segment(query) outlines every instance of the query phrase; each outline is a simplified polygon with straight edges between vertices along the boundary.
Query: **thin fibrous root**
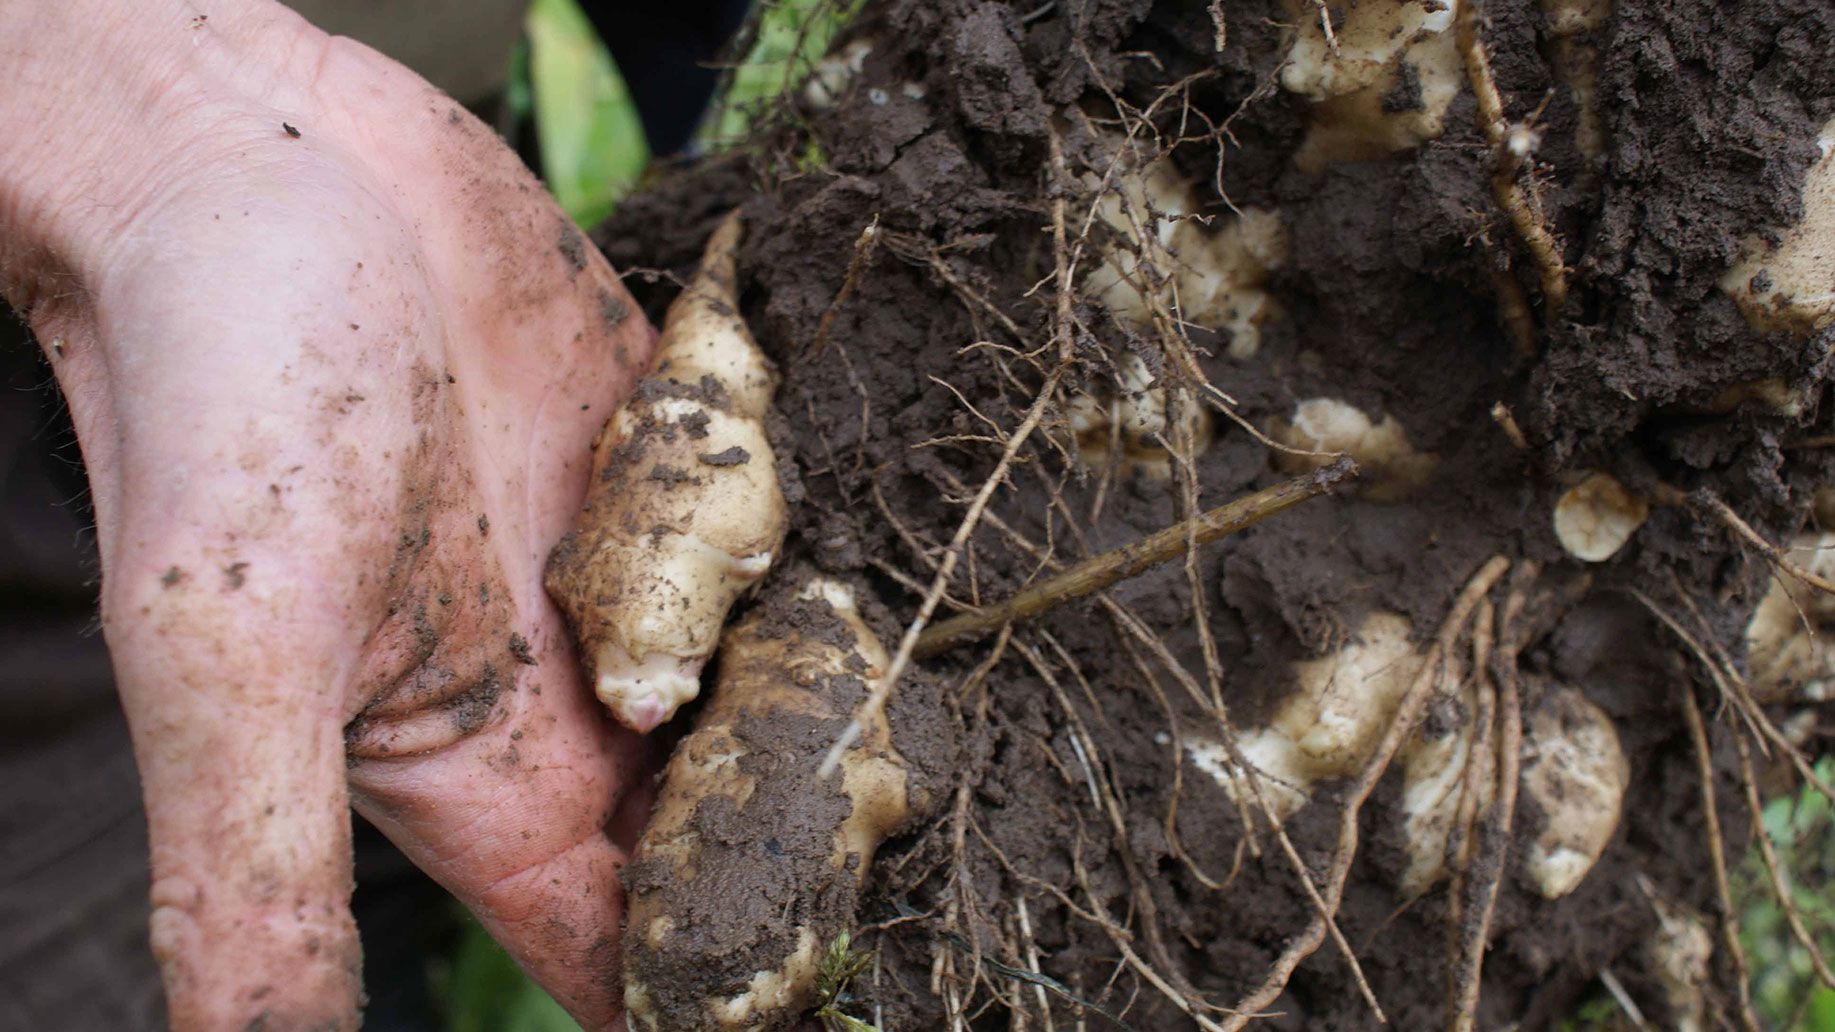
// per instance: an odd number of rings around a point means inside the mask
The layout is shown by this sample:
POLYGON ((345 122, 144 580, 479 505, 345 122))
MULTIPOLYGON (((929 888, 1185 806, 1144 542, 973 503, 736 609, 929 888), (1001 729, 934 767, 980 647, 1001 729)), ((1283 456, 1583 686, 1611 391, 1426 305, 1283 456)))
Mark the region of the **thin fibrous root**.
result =
POLYGON ((1835 581, 1805 569, 1789 560, 1787 550, 1769 541, 1719 497, 1707 491, 1701 491, 1691 495, 1664 484, 1658 495, 1658 500, 1671 504, 1684 505, 1706 513, 1721 523, 1736 537, 1760 552, 1773 566, 1785 574, 1811 587, 1826 593, 1835 594, 1835 581))
POLYGON ((1526 191, 1517 181, 1526 156, 1512 147, 1512 131, 1503 114, 1503 104, 1479 33, 1480 7, 1478 0, 1468 0, 1460 5, 1457 24, 1457 39, 1475 96, 1478 126, 1494 152, 1495 168, 1491 187, 1496 201, 1527 248, 1537 267, 1542 292, 1545 317, 1551 319, 1566 305, 1569 272, 1562 257, 1562 245, 1550 227, 1533 185, 1526 191))
POLYGON ((1297 967, 1315 952, 1328 936, 1329 914, 1338 910, 1359 842, 1358 820, 1363 805, 1377 785, 1406 736, 1411 734, 1451 652, 1480 601, 1509 569, 1510 562, 1502 556, 1494 556, 1467 582, 1448 613, 1416 677, 1405 692, 1387 731, 1347 792, 1347 798, 1340 815, 1337 843, 1326 879, 1324 910, 1317 912, 1306 928, 1289 942, 1260 985, 1244 997, 1224 1026, 1230 1032, 1236 1032, 1280 997, 1297 967))
POLYGON ((926 658, 989 634, 1012 622, 1028 619, 1059 605, 1089 595, 1174 558, 1191 548, 1240 531, 1266 518, 1326 492, 1355 475, 1357 466, 1349 459, 1341 459, 1333 465, 1217 507, 1130 544, 1093 556, 997 605, 952 617, 924 630, 913 648, 916 658, 926 658))
POLYGON ((1759 1026, 1751 1005, 1749 967, 1740 941, 1738 915, 1733 903, 1725 856, 1725 842, 1720 825, 1713 777, 1712 754, 1704 723, 1690 685, 1684 682, 1682 686, 1683 711, 1694 750, 1709 851, 1721 913, 1721 926, 1724 944, 1734 971, 1742 1025, 1749 1032, 1758 1032, 1759 1026))
POLYGON ((884 675, 875 681, 870 692, 818 768, 818 778, 826 778, 838 768, 842 757, 859 737, 866 723, 880 713, 913 657, 919 639, 939 604, 969 538, 978 525, 995 490, 1002 483, 1024 443, 1041 423, 1070 364, 1061 361, 1050 372, 1027 414, 1006 441, 1000 459, 971 502, 945 552, 918 612, 908 626, 884 675))
POLYGON ((1785 917, 1792 935, 1808 954, 1815 974, 1825 987, 1835 988, 1835 977, 1815 938, 1806 928, 1801 912, 1795 904, 1770 835, 1766 829, 1750 749, 1743 736, 1736 736, 1744 795, 1751 817, 1762 860, 1775 897, 1785 917))

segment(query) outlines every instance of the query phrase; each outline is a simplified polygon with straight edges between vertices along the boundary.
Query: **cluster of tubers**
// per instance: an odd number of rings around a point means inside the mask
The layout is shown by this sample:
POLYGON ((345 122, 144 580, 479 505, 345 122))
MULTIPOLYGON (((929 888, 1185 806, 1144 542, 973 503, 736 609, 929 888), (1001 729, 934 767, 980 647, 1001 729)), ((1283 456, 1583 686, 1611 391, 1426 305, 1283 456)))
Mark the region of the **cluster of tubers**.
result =
POLYGON ((785 1028, 810 1006, 824 949, 852 925, 856 894, 881 841, 908 818, 926 812, 929 797, 914 787, 882 709, 863 717, 863 734, 841 757, 839 781, 815 779, 817 762, 888 665, 887 652, 861 618, 849 586, 823 577, 767 593, 739 624, 723 628, 729 609, 768 571, 786 532, 787 514, 764 424, 776 378, 738 313, 734 282, 740 223, 732 216, 711 237, 698 273, 667 312, 654 369, 596 440, 592 481, 577 526, 550 555, 546 586, 576 632, 582 661, 599 696, 621 723, 650 731, 699 694, 701 667, 719 645, 718 678, 690 733, 669 761, 654 816, 625 871, 628 909, 623 965, 628 1022, 648 1032, 785 1028))
MULTIPOLYGON (((851 926, 857 897, 879 844, 930 809, 882 709, 858 707, 890 662, 845 583, 817 576, 773 588, 730 630, 725 619, 781 552, 788 519, 765 423, 777 377, 738 314, 735 287, 736 216, 712 236, 698 274, 668 311, 654 369, 596 439, 591 483, 577 526, 550 556, 546 586, 571 623, 595 692, 622 724, 649 732, 701 692, 702 666, 721 648, 713 690, 668 764, 657 808, 626 873, 629 904, 623 973, 629 1024, 649 1032, 786 1028, 811 1005, 824 949, 851 926), (842 754, 839 780, 815 779, 815 760, 860 711, 861 737, 842 754)), ((1147 160, 1117 144, 1110 176, 1084 175, 1108 237, 1083 287, 1125 324, 1146 332, 1173 320, 1217 330, 1238 361, 1257 354, 1262 326, 1281 313, 1266 285, 1290 246, 1279 215, 1249 208, 1212 227, 1193 188, 1163 156, 1147 160)), ((1280 85, 1312 101, 1312 123, 1295 161, 1305 169, 1388 154, 1436 137, 1466 75, 1454 27, 1461 0, 1370 0, 1344 10, 1331 41, 1310 0, 1288 0, 1297 28, 1280 85)), ((1290 691, 1266 723, 1234 740, 1187 739, 1185 755, 1244 811, 1278 824, 1298 813, 1326 783, 1355 774, 1373 753, 1426 659, 1402 615, 1373 611, 1335 653, 1293 664, 1290 691)), ((1540 682, 1527 695, 1518 788, 1537 820, 1517 858, 1521 878, 1547 900, 1573 893, 1613 840, 1631 777, 1614 722, 1576 686, 1540 682)), ((1477 686, 1454 678, 1398 753, 1405 860, 1396 888, 1409 899, 1427 891, 1465 858, 1449 848, 1463 820, 1492 804, 1497 762, 1475 724, 1477 686)), ((1721 284, 1756 329, 1805 337, 1835 324, 1835 288, 1825 268, 1835 240, 1835 121, 1805 187, 1805 218, 1771 243, 1754 241, 1721 284)), ((1213 438, 1210 413, 1133 352, 1122 354, 1110 388, 1072 398, 1067 419, 1083 462, 1165 479, 1180 443, 1197 455, 1213 438)), ((1440 457, 1415 447, 1396 418, 1324 397, 1305 400, 1273 428, 1277 466, 1296 473, 1348 454, 1364 469, 1358 492, 1373 502, 1398 502, 1431 481, 1440 457)), ((1778 577, 1745 628, 1754 695, 1762 701, 1828 697, 1835 682, 1835 650, 1804 627, 1835 621, 1835 601, 1798 581, 1778 577)), ((1648 518, 1649 504, 1607 473, 1587 471, 1558 497, 1551 519, 1556 540, 1575 559, 1598 564, 1618 554, 1648 518)), ((1595 157, 1603 146, 1592 94, 1598 59, 1592 40, 1610 13, 1603 0, 1543 0, 1561 72, 1581 108, 1579 149, 1595 157)), ((1699 917, 1659 904, 1661 928, 1649 951, 1677 1013, 1701 1021, 1699 992, 1712 944, 1699 917)), ((811 107, 831 106, 872 49, 860 41, 826 62, 804 88, 811 107)), ((1835 533, 1799 538, 1789 560, 1818 575, 1835 575, 1835 533)), ((1755 399, 1788 414, 1803 403, 1782 384, 1766 381, 1730 389, 1728 406, 1755 399)))
MULTIPOLYGON (((1257 794, 1274 822, 1285 821, 1307 803, 1322 783, 1354 774, 1370 757, 1425 659, 1411 643, 1411 628, 1403 616, 1379 611, 1368 614, 1350 641, 1329 656, 1296 663, 1290 693, 1266 726, 1242 732, 1235 741, 1240 766, 1221 742, 1197 738, 1186 742, 1187 756, 1247 813, 1263 813, 1257 794)), ((1520 788, 1543 818, 1523 857, 1522 875, 1545 898, 1558 899, 1576 889, 1613 838, 1629 779, 1628 764, 1611 718, 1572 687, 1547 683, 1526 716, 1520 788)), ((1447 846, 1468 784, 1484 786, 1472 804, 1481 809, 1490 804, 1489 758, 1474 748, 1472 686, 1446 688, 1434 706, 1435 718, 1424 722, 1402 747, 1403 815, 1408 861, 1397 888, 1408 898, 1424 892, 1446 872, 1447 846), (1485 764, 1483 777, 1466 777, 1471 763, 1485 764)))

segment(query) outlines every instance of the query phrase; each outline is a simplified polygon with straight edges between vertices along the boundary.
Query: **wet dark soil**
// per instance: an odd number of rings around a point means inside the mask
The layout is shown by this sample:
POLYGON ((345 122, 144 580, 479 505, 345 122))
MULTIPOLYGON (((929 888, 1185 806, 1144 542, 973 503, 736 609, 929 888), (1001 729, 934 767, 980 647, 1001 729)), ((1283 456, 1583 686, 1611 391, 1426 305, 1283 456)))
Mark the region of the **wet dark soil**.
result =
MULTIPOLYGON (((1567 305, 1538 322, 1533 355, 1519 355, 1499 315, 1498 270, 1544 315, 1533 264, 1490 194, 1491 161, 1467 89, 1450 106, 1443 135, 1410 152, 1303 173, 1291 161, 1307 128, 1306 102, 1274 85, 1301 3, 887 1, 870 4, 849 35, 875 41, 865 67, 830 110, 796 109, 747 151, 667 171, 596 236, 618 267, 684 270, 721 214, 741 204, 749 226, 740 269, 747 318, 782 371, 780 460, 798 495, 788 552, 866 588, 903 625, 974 492, 1036 396, 1055 335, 1051 201, 1076 192, 1053 172, 1051 134, 1073 107, 1113 119, 1117 98, 1184 143, 1172 153, 1218 217, 1251 204, 1283 215, 1292 251, 1270 286, 1286 315, 1264 326, 1257 355, 1232 361, 1214 329, 1190 328, 1206 374, 1256 426, 1286 417, 1299 399, 1328 396, 1399 419, 1416 446, 1441 456, 1433 481, 1401 502, 1377 503, 1352 491, 1315 501, 1202 550, 1195 580, 1223 665, 1223 697, 1239 727, 1257 723, 1285 693, 1291 663, 1335 648, 1371 609, 1400 612, 1428 639, 1465 580, 1492 554, 1541 564, 1542 586, 1591 585, 1523 650, 1527 709, 1550 681, 1576 687, 1613 718, 1635 775, 1617 836, 1578 891, 1551 903, 1507 873, 1494 916, 1479 1027, 1548 1028, 1610 967, 1651 1015, 1665 1013, 1643 950, 1657 919, 1639 882, 1710 915, 1716 910, 1681 694, 1703 683, 1697 666, 1629 594, 1696 607, 1731 652, 1768 575, 1764 564, 1690 509, 1660 506, 1623 552, 1585 570, 1556 544, 1548 515, 1577 470, 1605 469, 1632 486, 1712 490, 1776 541, 1805 525, 1812 489, 1835 474, 1826 453, 1786 445, 1830 430, 1828 332, 1806 341, 1755 332, 1715 284, 1746 238, 1793 223, 1817 130, 1835 111, 1835 68, 1820 53, 1835 35, 1835 5, 1807 0, 1621 2, 1596 36, 1605 152, 1594 161, 1575 148, 1576 102, 1555 78, 1548 18, 1533 2, 1488 4, 1482 30, 1511 120, 1541 108, 1535 176, 1574 277, 1567 305), (1776 376, 1807 401, 1790 416, 1752 404, 1706 415, 1725 388, 1776 376), (883 230, 844 304, 835 305, 865 226, 883 230), (1530 447, 1516 447, 1489 415, 1500 401, 1516 414, 1530 447)), ((1149 1030, 1193 1024, 1121 958, 1120 941, 1179 989, 1228 1007, 1254 986, 1312 913, 1294 874, 1273 852, 1248 858, 1228 797, 1172 745, 1215 724, 1094 602, 1067 605, 1019 631, 990 669, 991 640, 927 661, 969 743, 940 818, 882 850, 857 920, 882 962, 855 990, 888 1029, 945 1028, 958 1007, 974 1028, 1008 1028, 1014 1007, 1068 1028, 1080 1011, 1059 989, 1149 1030), (1052 988, 1015 978, 1012 968, 1039 969, 1052 988)), ((1028 442, 951 582, 950 600, 970 605, 1006 597, 1040 572, 1039 560, 1000 525, 1070 561, 1171 524, 1184 511, 1176 482, 1080 472, 1043 432, 1028 442)), ((1448 935, 1444 885, 1403 909, 1394 777, 1373 796, 1339 922, 1395 1028, 1442 1026, 1448 935)), ((1328 944, 1301 967, 1265 1025, 1282 1028, 1374 1028, 1344 961, 1328 944)), ((1176 562, 1111 589, 1189 670, 1204 674, 1188 573, 1176 562)), ((1266 445, 1221 419, 1217 441, 1195 462, 1201 505, 1210 506, 1279 480, 1266 445)), ((1073 383, 1100 385, 1128 351, 1163 369, 1157 345, 1081 298, 1073 383)), ((1338 807, 1329 788, 1287 824, 1315 874, 1328 862, 1338 807)), ((1743 843, 1728 722, 1713 725, 1728 840, 1743 843)), ((672 288, 660 277, 636 294, 659 307, 672 288)), ((1087 148, 1062 129, 1072 176, 1087 148)), ((1724 1005, 1729 969, 1721 958, 1711 993, 1724 1005)), ((1541 818, 1525 803, 1518 835, 1541 818)))

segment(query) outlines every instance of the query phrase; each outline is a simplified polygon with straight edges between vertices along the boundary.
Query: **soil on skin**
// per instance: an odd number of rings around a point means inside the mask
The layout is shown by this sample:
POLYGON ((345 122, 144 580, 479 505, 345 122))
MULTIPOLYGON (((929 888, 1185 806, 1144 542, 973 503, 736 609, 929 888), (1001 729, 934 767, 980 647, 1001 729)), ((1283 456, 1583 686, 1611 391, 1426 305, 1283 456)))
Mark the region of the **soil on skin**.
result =
MULTIPOLYGON (((1239 728, 1257 724, 1285 692, 1290 665, 1343 642, 1371 609, 1408 616, 1422 640, 1435 633, 1453 597, 1488 556, 1542 564, 1539 587, 1585 591, 1551 614, 1522 656, 1527 712, 1551 682, 1578 688, 1613 717, 1635 774, 1619 832, 1598 866, 1572 896, 1542 901, 1515 872, 1504 875, 1485 969, 1480 1027, 1546 1028, 1609 966, 1650 1015, 1665 1012, 1643 951, 1657 921, 1638 876, 1669 898, 1716 911, 1691 753, 1678 705, 1699 669, 1627 592, 1694 604, 1733 651, 1768 571, 1688 511, 1657 506, 1635 540, 1609 563, 1582 569, 1553 540, 1553 500, 1582 468, 1608 470, 1634 489, 1657 482, 1713 490, 1775 541, 1800 530, 1813 488, 1835 472, 1825 452, 1783 446, 1796 436, 1829 433, 1828 334, 1803 342, 1754 332, 1715 284, 1748 235, 1791 224, 1818 128, 1835 112, 1835 5, 1807 0, 1621 2, 1598 37, 1606 154, 1590 163, 1575 147, 1572 95, 1554 81, 1542 8, 1522 0, 1487 5, 1484 32, 1508 117, 1521 120, 1546 99, 1536 160, 1554 227, 1573 270, 1571 298, 1537 335, 1538 355, 1516 358, 1500 325, 1492 269, 1514 276, 1540 315, 1535 275, 1489 191, 1490 155, 1475 127, 1469 89, 1446 114, 1446 134, 1414 151, 1304 174, 1292 164, 1305 129, 1306 104, 1277 86, 1289 8, 1269 0, 1220 3, 1227 43, 1203 2, 892 0, 871 5, 849 35, 876 41, 865 68, 830 111, 811 111, 746 154, 670 173, 596 236, 619 267, 686 269, 719 215, 744 205, 748 235, 740 261, 745 314, 783 376, 779 458, 797 495, 787 553, 864 586, 893 614, 887 639, 914 613, 942 548, 1043 376, 1015 354, 1051 341, 1053 114, 1080 105, 1113 114, 1105 89, 1144 109, 1170 83, 1198 74, 1189 103, 1216 125, 1231 118, 1220 166, 1216 139, 1185 144, 1174 159, 1233 203, 1279 210, 1291 232, 1291 258, 1271 282, 1286 316, 1264 326, 1260 354, 1240 362, 1212 331, 1193 329, 1208 377, 1259 427, 1288 415, 1299 399, 1335 397, 1395 418, 1441 462, 1430 485, 1399 503, 1375 504, 1350 491, 1310 503, 1204 549, 1196 567, 1211 630, 1224 660, 1224 697, 1239 728), (1779 377, 1805 389, 1802 415, 1788 417, 1751 405, 1717 416, 1702 411, 1729 384, 1779 377), (856 238, 876 217, 884 239, 833 316, 824 348, 812 349, 854 256, 856 238), (1488 414, 1508 405, 1532 444, 1514 448, 1488 414)), ((1188 762, 1181 767, 1174 735, 1210 734, 1212 722, 1160 667, 1131 661, 1128 641, 1092 603, 1067 605, 1015 635, 1051 678, 1011 646, 977 685, 991 640, 927 661, 966 733, 943 813, 881 851, 857 918, 882 965, 855 989, 890 1029, 942 1028, 951 991, 980 1016, 973 1027, 1008 1028, 1007 1009, 1045 998, 1061 1028, 1078 1012, 994 965, 1037 966, 1070 993, 1124 1015, 1137 1030, 1189 1028, 1192 1022, 1121 962, 1101 909, 1174 985, 1227 1006, 1261 979, 1312 912, 1287 863, 1242 855, 1242 829, 1224 792, 1188 762), (956 982, 933 992, 933 958, 949 952, 956 982)), ((1364 835, 1339 920, 1394 1028, 1441 1027, 1449 912, 1444 884, 1405 908, 1395 886, 1404 863, 1392 775, 1363 810, 1364 835)), ((1180 516, 1174 484, 1120 476, 1090 522, 1100 475, 1076 475, 1043 433, 990 511, 1062 560, 1135 540, 1180 516)), ((1358 1029, 1377 1026, 1338 952, 1328 942, 1295 975, 1265 1026, 1358 1029)), ((1179 563, 1118 585, 1112 592, 1203 677, 1191 590, 1179 563)), ((1037 573, 1039 564, 990 523, 973 536, 950 596, 971 603, 1007 597, 1037 573)), ((1217 441, 1196 461, 1207 507, 1276 481, 1269 449, 1221 418, 1217 441)), ((1159 368, 1158 344, 1136 337, 1091 301, 1078 312, 1094 332, 1075 341, 1085 384, 1130 348, 1159 368)), ((1325 790, 1287 826, 1316 873, 1330 855, 1336 790, 1325 790)), ((1723 821, 1735 854, 1745 840, 1728 724, 1715 725, 1723 821)), ((1517 818, 1518 846, 1541 818, 1526 798, 1517 818)), ((1189 117, 1174 100, 1155 115, 1162 131, 1189 117)), ((1716 959, 1715 1000, 1726 1005, 1730 968, 1716 959)))

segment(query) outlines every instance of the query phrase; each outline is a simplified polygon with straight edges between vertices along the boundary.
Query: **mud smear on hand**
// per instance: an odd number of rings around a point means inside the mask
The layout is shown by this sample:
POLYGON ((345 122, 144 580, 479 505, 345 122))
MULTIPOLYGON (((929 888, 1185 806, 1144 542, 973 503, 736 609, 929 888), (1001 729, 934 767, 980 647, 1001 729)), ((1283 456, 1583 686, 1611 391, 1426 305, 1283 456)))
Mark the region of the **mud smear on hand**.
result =
MULTIPOLYGON (((1542 104, 1535 174, 1572 275, 1568 303, 1544 325, 1531 259, 1491 198, 1491 157, 1462 88, 1437 139, 1387 158, 1300 172, 1291 160, 1307 130, 1306 102, 1276 86, 1292 9, 1254 0, 1221 4, 1226 44, 1205 5, 1109 0, 1039 9, 960 0, 874 4, 850 34, 876 45, 834 107, 804 114, 827 165, 809 171, 725 161, 668 178, 596 235, 620 268, 684 269, 725 207, 744 204, 749 232, 740 272, 747 317, 782 372, 780 459, 800 485, 787 552, 873 589, 901 627, 959 520, 1045 377, 1031 351, 1053 340, 1050 133, 1059 125, 1074 169, 1086 137, 1073 104, 1117 127, 1110 90, 1167 136, 1191 137, 1171 153, 1222 225, 1235 205, 1279 212, 1292 243, 1269 288, 1285 315, 1265 324, 1253 358, 1227 359, 1228 334, 1190 327, 1204 371, 1258 427, 1290 417, 1298 400, 1327 396, 1400 421, 1414 445, 1441 458, 1428 485, 1383 505, 1353 491, 1312 502, 1202 551, 1195 574, 1223 666, 1223 697, 1238 728, 1257 725, 1289 690, 1291 663, 1337 648, 1370 610, 1393 610, 1431 636, 1463 582, 1491 554, 1544 563, 1544 584, 1568 584, 1582 572, 1550 532, 1553 503, 1580 469, 1608 469, 1630 486, 1713 490, 1776 541, 1803 525, 1811 486, 1835 474, 1823 453, 1781 448, 1788 437, 1830 431, 1822 396, 1830 334, 1800 342, 1753 331, 1715 284, 1747 237, 1794 222, 1817 128, 1835 111, 1835 72, 1813 43, 1835 38, 1835 9, 1806 2, 1619 4, 1596 37, 1606 151, 1594 161, 1576 147, 1577 101, 1553 73, 1547 22, 1535 4, 1487 5, 1482 34, 1511 120, 1542 104), (1747 406, 1704 415, 1726 387, 1773 377, 1806 387, 1800 415, 1747 406), (1500 323, 1496 273, 1524 290, 1538 317, 1535 355, 1519 355, 1500 323), (832 314, 861 230, 878 217, 885 242, 832 314), (1492 420, 1499 401, 1518 415, 1531 447, 1518 449, 1492 420), (807 351, 830 316, 823 354, 807 351)), ((869 989, 892 1028, 945 1027, 944 1001, 930 990, 933 958, 945 952, 956 996, 987 1001, 987 984, 1033 1008, 1032 990, 973 960, 972 952, 1045 974, 1143 1028, 1190 1028, 1190 1019, 1117 965, 1114 939, 1086 916, 1096 904, 1128 925, 1135 950, 1175 985, 1227 1007, 1254 985, 1312 912, 1290 868, 1271 852, 1247 857, 1234 806, 1217 783, 1181 759, 1173 741, 1216 732, 1213 719, 1093 601, 1058 610, 1017 634, 1038 663, 1010 648, 977 679, 989 642, 927 662, 971 735, 942 819, 882 852, 858 921, 882 923, 883 976, 869 989)), ((1657 917, 1636 884, 1640 872, 1666 897, 1714 912, 1691 755, 1676 703, 1698 672, 1625 590, 1696 601, 1720 641, 1734 643, 1768 574, 1717 526, 1663 507, 1519 659, 1526 677, 1574 686, 1613 718, 1635 777, 1616 839, 1576 893, 1551 903, 1535 893, 1509 858, 1493 922, 1479 1026, 1541 1027, 1565 1014, 1608 963, 1659 1014, 1641 956, 1657 917)), ((1178 483, 1076 470, 1041 431, 971 541, 950 593, 965 603, 1005 598, 1041 573, 1040 548, 1064 562, 1130 541, 1180 517, 1178 483)), ((1339 920, 1394 1028, 1440 1027, 1444 1019, 1448 913, 1444 884, 1400 912, 1400 788, 1391 777, 1363 809, 1363 841, 1339 920)), ((1328 943, 1294 975, 1272 1028, 1376 1027, 1341 958, 1328 943)), ((1204 664, 1186 572, 1174 563, 1109 592, 1202 681, 1204 664)), ((1203 506, 1276 481, 1266 446, 1230 428, 1194 464, 1203 506)), ((1098 387, 1127 353, 1159 361, 1157 343, 1080 300, 1073 384, 1098 387)), ((1337 803, 1330 785, 1286 825, 1315 872, 1329 861, 1337 803)), ((1515 822, 1519 853, 1542 819, 1526 800, 1515 822)), ((1415 105, 1422 84, 1399 81, 1384 101, 1415 105)), ((782 141, 759 154, 808 153, 782 141)), ((1744 841, 1734 806, 1728 840, 1744 841)), ((1732 750, 1718 727, 1722 771, 1732 750)))

